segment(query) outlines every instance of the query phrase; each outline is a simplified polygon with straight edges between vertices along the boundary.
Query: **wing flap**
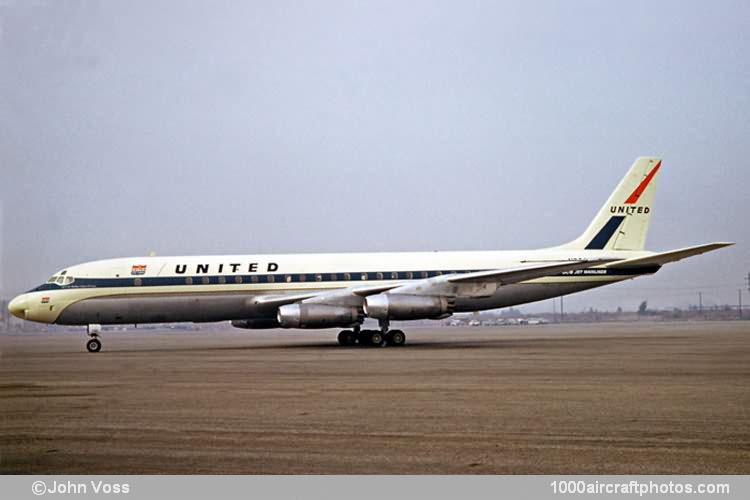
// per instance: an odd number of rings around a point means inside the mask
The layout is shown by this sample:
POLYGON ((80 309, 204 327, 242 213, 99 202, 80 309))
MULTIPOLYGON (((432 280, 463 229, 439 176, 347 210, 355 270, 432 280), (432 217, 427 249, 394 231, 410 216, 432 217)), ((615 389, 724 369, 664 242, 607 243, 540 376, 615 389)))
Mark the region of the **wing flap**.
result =
POLYGON ((250 304, 260 306, 280 306, 293 303, 315 297, 325 292, 316 291, 318 292, 279 294, 257 295, 251 297, 246 301, 250 304))

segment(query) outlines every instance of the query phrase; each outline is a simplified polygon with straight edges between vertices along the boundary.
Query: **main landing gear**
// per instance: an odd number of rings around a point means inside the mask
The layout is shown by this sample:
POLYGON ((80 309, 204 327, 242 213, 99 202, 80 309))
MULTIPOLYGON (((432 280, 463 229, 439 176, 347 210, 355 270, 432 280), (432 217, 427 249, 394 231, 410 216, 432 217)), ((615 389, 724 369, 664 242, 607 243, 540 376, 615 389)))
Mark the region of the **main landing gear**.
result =
POLYGON ((93 353, 101 351, 102 344, 100 339, 101 325, 91 324, 87 326, 87 334, 90 338, 86 343, 86 347, 88 351, 93 353))
POLYGON ((403 346, 406 339, 404 332, 400 330, 388 330, 388 321, 380 321, 380 330, 361 330, 359 325, 354 327, 353 330, 343 330, 338 335, 338 341, 340 345, 347 346, 355 346, 353 345, 382 347, 385 346, 403 346))

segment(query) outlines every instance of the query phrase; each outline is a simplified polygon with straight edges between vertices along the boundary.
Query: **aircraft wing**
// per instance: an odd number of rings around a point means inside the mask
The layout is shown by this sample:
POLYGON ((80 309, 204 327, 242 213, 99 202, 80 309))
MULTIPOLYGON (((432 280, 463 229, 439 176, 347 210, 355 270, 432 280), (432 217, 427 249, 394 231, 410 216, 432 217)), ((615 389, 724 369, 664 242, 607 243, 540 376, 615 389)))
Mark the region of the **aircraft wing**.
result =
POLYGON ((648 266, 661 266, 668 263, 678 261, 685 258, 704 253, 728 246, 734 245, 734 243, 728 242, 716 242, 707 244, 700 245, 658 253, 643 257, 623 260, 607 264, 606 267, 611 268, 622 268, 648 266))
POLYGON ((483 271, 454 275, 448 277, 448 281, 452 283, 467 282, 493 282, 503 285, 511 284, 556 274, 567 271, 572 271, 604 264, 612 262, 612 259, 592 259, 590 260, 580 260, 565 262, 561 263, 557 262, 549 264, 535 265, 506 269, 483 271))
POLYGON ((560 273, 599 265, 610 262, 612 259, 594 259, 529 265, 515 268, 473 272, 461 274, 444 275, 406 282, 367 286, 357 286, 327 291, 318 291, 306 293, 261 295, 251 297, 247 302, 251 305, 264 307, 277 307, 298 302, 336 304, 344 304, 352 302, 361 303, 361 298, 389 291, 420 294, 441 293, 447 284, 472 283, 488 283, 501 286, 560 273))
POLYGON ((310 300, 315 300, 328 297, 332 298, 346 295, 347 296, 365 297, 371 295, 381 293, 400 286, 400 282, 395 284, 366 286, 335 289, 328 291, 316 291, 307 293, 291 294, 260 295, 252 297, 250 304, 260 306, 274 306, 278 307, 283 305, 310 300))

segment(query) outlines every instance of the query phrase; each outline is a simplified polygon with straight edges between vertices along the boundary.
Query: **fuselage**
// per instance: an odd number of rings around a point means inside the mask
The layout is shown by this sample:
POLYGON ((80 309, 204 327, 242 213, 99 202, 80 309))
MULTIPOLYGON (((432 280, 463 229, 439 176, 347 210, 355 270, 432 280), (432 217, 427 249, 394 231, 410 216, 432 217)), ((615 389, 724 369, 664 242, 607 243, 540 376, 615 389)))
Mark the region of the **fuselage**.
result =
MULTIPOLYGON (((293 294, 409 282, 444 275, 586 259, 629 259, 650 255, 648 251, 572 250, 558 247, 540 250, 508 251, 301 254, 150 257, 120 258, 90 262, 69 267, 54 274, 47 282, 14 299, 9 308, 13 314, 31 321, 71 325, 236 320, 252 318, 275 318, 277 308, 258 304, 251 298, 271 294, 293 294)), ((496 286, 484 294, 470 294, 456 297, 455 312, 492 309, 550 298, 654 273, 659 267, 615 269, 600 266, 548 276, 506 286, 496 286)))

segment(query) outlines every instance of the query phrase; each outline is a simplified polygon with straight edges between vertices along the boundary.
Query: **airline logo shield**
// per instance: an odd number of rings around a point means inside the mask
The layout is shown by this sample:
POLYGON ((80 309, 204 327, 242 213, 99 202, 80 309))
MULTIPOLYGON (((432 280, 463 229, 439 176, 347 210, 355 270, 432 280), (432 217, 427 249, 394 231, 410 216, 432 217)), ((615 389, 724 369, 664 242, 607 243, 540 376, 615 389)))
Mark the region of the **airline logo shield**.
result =
POLYGON ((145 265, 133 265, 131 269, 131 275, 144 275, 146 272, 147 266, 145 265))

